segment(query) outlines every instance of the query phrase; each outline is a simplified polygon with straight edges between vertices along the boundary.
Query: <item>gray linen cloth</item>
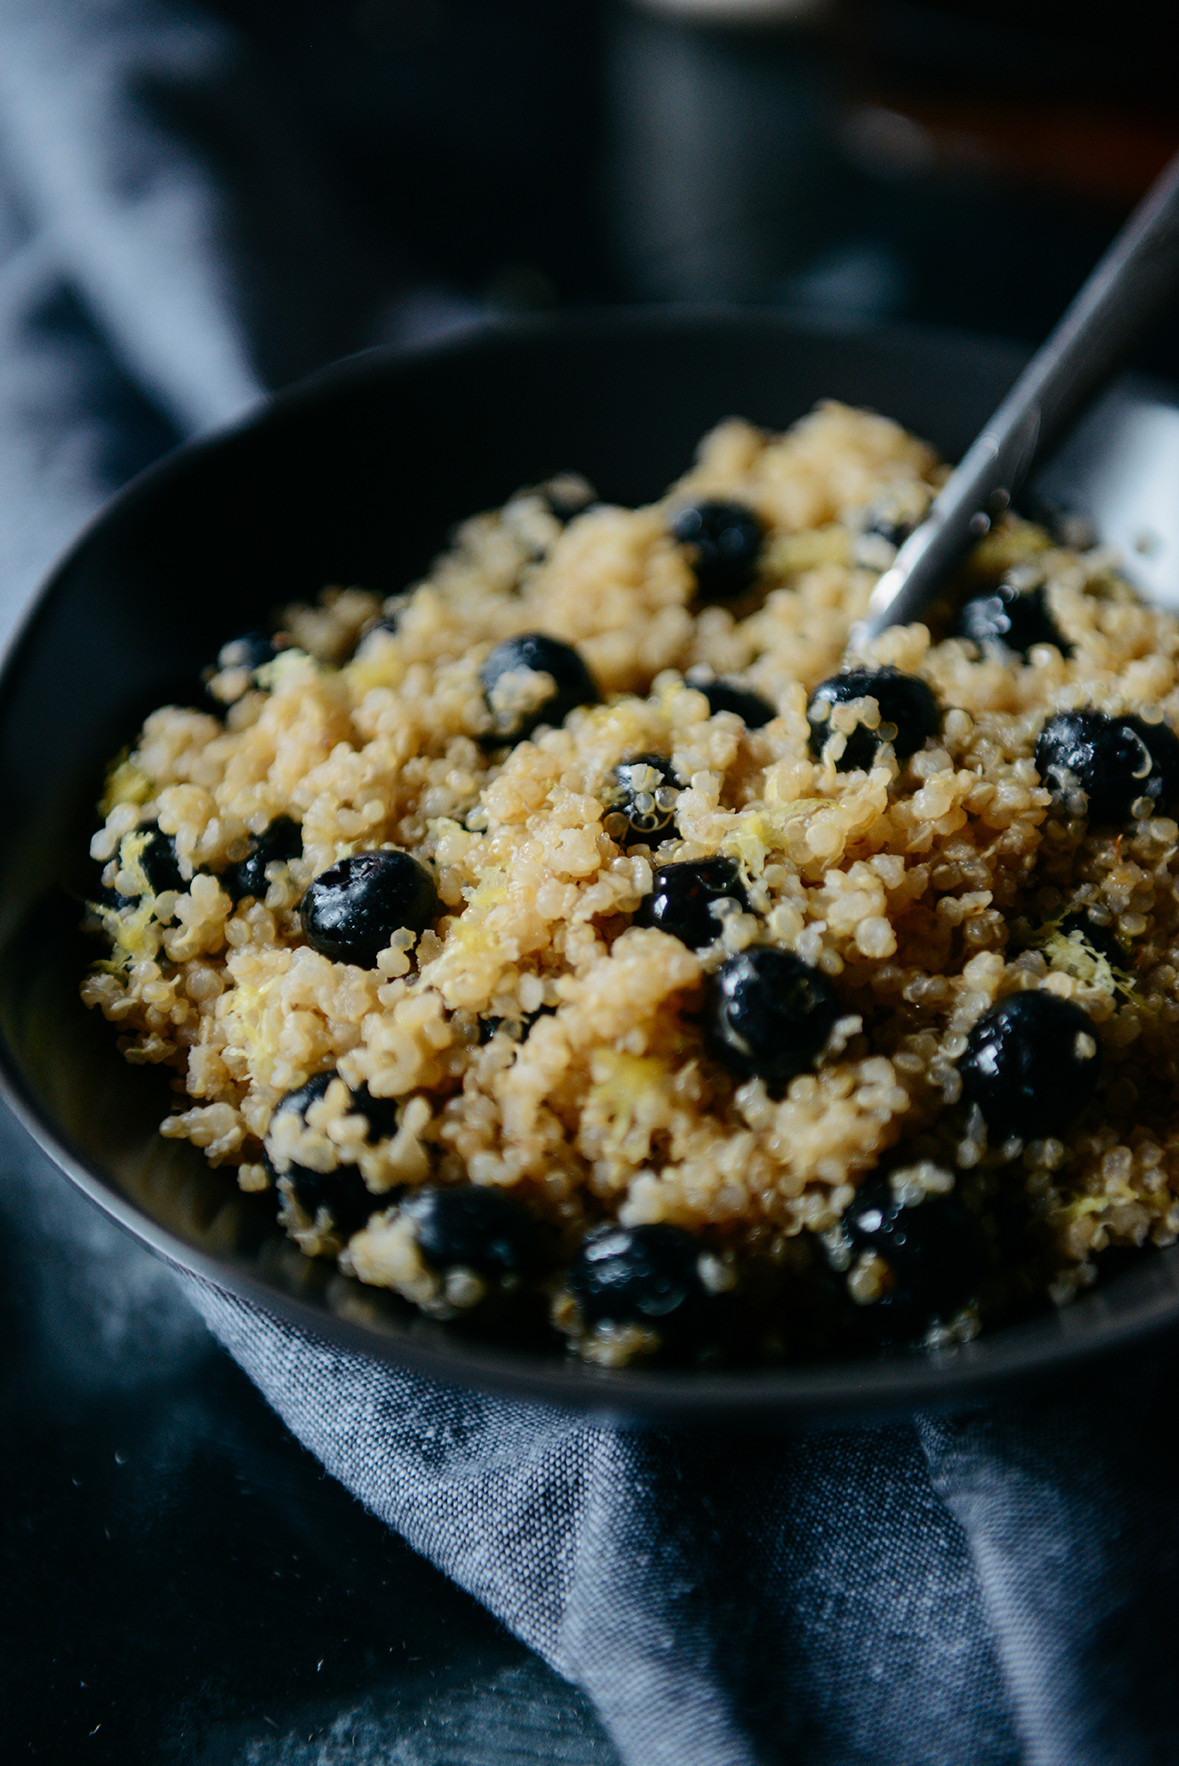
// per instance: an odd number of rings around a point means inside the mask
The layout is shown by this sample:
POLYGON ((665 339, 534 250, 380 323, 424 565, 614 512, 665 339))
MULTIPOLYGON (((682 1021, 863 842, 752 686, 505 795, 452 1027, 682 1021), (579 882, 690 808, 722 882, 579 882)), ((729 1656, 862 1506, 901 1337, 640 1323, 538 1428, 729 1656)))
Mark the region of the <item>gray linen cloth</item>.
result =
MULTIPOLYGON (((208 1324, 300 1440, 377 1515, 475 1596, 591 1699, 629 1766, 744 1766, 753 1762, 813 1762, 828 1766, 1163 1766, 1179 1759, 1176 1354, 1171 1346, 1033 1403, 792 1437, 637 1430, 449 1389, 329 1347, 201 1284, 187 1289, 208 1324)), ((270 385, 362 341, 462 320, 462 301, 395 274, 344 223, 286 96, 226 17, 167 0, 0 0, 0 626, 8 631, 55 553, 116 485, 174 440, 241 413, 270 385)))

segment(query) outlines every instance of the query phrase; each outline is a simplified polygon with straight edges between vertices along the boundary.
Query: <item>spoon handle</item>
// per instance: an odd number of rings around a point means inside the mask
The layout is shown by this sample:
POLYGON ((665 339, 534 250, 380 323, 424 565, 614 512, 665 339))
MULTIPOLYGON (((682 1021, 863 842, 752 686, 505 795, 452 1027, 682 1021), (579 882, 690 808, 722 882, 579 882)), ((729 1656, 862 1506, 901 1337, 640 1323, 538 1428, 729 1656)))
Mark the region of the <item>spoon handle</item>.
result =
POLYGON ((1034 462, 1057 441, 1114 372, 1140 330, 1155 317, 1179 283, 1179 157, 1175 156, 1128 220, 1059 321, 932 502, 926 518, 905 541, 873 589, 864 620, 853 629, 850 647, 857 647, 892 625, 905 624, 919 617, 957 557, 1005 511, 1034 462))

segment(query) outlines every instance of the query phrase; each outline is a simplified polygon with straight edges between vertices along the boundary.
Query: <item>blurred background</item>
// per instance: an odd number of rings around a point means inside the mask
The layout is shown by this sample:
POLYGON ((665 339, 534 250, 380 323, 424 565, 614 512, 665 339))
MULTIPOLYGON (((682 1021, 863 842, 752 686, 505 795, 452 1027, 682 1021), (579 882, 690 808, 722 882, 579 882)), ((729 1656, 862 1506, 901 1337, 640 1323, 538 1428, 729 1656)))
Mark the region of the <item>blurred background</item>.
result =
MULTIPOLYGON (((434 286, 436 304, 415 299, 368 321, 373 328, 437 324, 475 310, 509 311, 606 301, 718 300, 773 303, 828 316, 935 321, 1035 341, 1045 333, 1120 222, 1179 143, 1179 99, 1148 0, 1126 0, 1117 13, 1034 0, 955 4, 900 0, 351 0, 335 9, 293 0, 280 9, 261 3, 225 7, 290 93, 346 208, 364 211, 364 233, 387 241, 387 286, 434 286)), ((1150 357, 1164 371, 1179 368, 1175 338, 1158 340, 1150 357)))

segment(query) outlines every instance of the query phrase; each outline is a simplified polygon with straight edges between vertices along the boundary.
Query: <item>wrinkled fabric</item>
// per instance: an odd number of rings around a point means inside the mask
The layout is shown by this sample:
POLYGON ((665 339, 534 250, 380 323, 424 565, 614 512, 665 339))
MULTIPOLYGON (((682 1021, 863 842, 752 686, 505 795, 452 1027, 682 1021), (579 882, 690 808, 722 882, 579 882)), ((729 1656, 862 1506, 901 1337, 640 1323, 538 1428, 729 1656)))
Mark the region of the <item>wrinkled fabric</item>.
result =
MULTIPOLYGON (((843 1766, 1152 1766, 1179 1758, 1174 1692, 1179 1636, 1174 1480, 1176 1352, 1158 1350, 1067 1395, 980 1411, 790 1437, 644 1431, 446 1388, 318 1342, 205 1285, 188 1284, 200 1313, 291 1429, 338 1480, 588 1695, 630 1766, 747 1766, 768 1761, 843 1766)), ((53 558, 116 486, 178 439, 241 415, 269 388, 325 358, 389 332, 429 332, 473 317, 461 298, 405 273, 343 221, 284 93, 226 20, 187 3, 0 0, 0 622, 9 630, 53 558)))

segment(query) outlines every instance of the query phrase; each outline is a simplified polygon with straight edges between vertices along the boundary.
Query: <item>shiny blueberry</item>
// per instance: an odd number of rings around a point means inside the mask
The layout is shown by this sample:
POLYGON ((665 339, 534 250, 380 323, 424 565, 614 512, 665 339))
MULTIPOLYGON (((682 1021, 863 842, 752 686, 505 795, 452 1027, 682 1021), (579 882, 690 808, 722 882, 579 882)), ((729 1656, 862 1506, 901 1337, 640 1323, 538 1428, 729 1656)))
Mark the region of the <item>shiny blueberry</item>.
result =
POLYGON ((541 724, 559 725, 574 707, 597 701, 597 688, 583 660, 574 648, 542 633, 526 633, 503 641, 491 651, 480 671, 480 681, 495 722, 494 739, 513 742, 522 740, 541 724), (507 677, 525 677, 529 675, 548 675, 554 684, 540 702, 528 689, 527 678, 522 680, 519 701, 501 685, 507 677))
POLYGON ((728 712, 735 714, 751 729, 761 728, 777 715, 776 708, 759 695, 728 680, 718 679, 701 684, 698 689, 706 696, 711 713, 728 712))
POLYGON ((717 1055, 738 1074, 761 1077, 770 1085, 778 1088, 812 1064, 823 1048, 842 1009, 827 977, 792 953, 770 946, 756 946, 726 960, 713 977, 710 1034, 717 1055))
POLYGON ((763 538, 763 526, 755 511, 744 505, 733 501, 705 500, 681 510, 672 521, 670 531, 675 540, 692 548, 693 566, 700 594, 708 599, 726 601, 737 599, 752 587, 756 576, 763 538))
POLYGON ((724 899, 733 899, 742 909, 748 905, 737 862, 731 858, 720 856, 700 861, 687 861, 659 867, 654 874, 652 892, 640 904, 635 924, 657 928, 679 939, 691 949, 699 949, 712 943, 720 934, 721 922, 713 911, 714 905, 724 899))
POLYGON ((305 893, 300 908, 301 927, 310 946, 332 960, 372 968, 396 931, 405 928, 417 933, 429 926, 439 911, 437 892, 429 871, 408 853, 398 850, 363 851, 342 860, 315 878, 305 893))
POLYGON ((874 1254, 885 1266, 880 1297, 861 1308, 857 1322, 886 1338, 905 1338, 920 1335, 933 1321, 946 1319, 974 1296, 984 1271, 983 1243, 978 1224, 953 1195, 927 1197, 918 1203, 900 1204, 887 1177, 877 1176, 862 1185, 841 1219, 842 1235, 856 1259, 865 1252, 874 1254))
POLYGON ((584 1240, 568 1272, 567 1283, 587 1327, 602 1322, 662 1326, 686 1324, 709 1297, 698 1272, 702 1245, 684 1229, 662 1223, 627 1227, 609 1224, 592 1231, 584 1240))
POLYGON ((626 758, 616 766, 605 795, 605 829, 621 846, 642 842, 656 844, 674 829, 676 801, 681 785, 667 759, 656 754, 643 753, 626 758))
POLYGON ((1033 645, 1052 644, 1064 655, 1070 655, 1073 647, 1062 635, 1049 610, 1043 585, 1021 590, 1009 582, 1002 582, 994 588, 971 599, 961 610, 956 633, 975 643, 981 650, 1026 656, 1033 645))
POLYGON ((965 1100, 979 1108, 993 1137, 1039 1138, 1057 1133, 1075 1117, 1090 1097, 1100 1068, 1100 1055, 1091 1020, 1082 1008, 1052 992, 1033 990, 1013 995, 986 1011, 972 1027, 959 1067, 965 1100))
POLYGON ((438 1271, 459 1267, 498 1279, 520 1274, 534 1258, 534 1230, 532 1221, 519 1204, 500 1191, 476 1185, 429 1186, 413 1191, 401 1204, 401 1217, 411 1223, 415 1241, 423 1260, 438 1271))
MULTIPOLYGON (((942 715, 934 694, 922 679, 889 668, 851 670, 822 682, 813 694, 808 711, 811 751, 817 758, 836 729, 830 718, 831 708, 867 698, 874 699, 879 709, 881 724, 895 728, 892 744, 897 760, 905 760, 941 731, 942 715)), ((857 723, 846 737, 844 750, 835 764, 840 772, 871 768, 882 742, 879 731, 857 723)))
MULTIPOLYGON (((303 1212, 314 1222, 321 1209, 326 1209, 340 1235, 346 1238, 360 1229, 375 1209, 387 1205, 388 1197, 376 1195, 369 1191, 358 1168, 348 1163, 326 1173, 294 1162, 277 1180, 303 1212)), ((302 1086, 286 1094, 275 1109, 275 1120, 281 1113, 295 1111, 305 1126, 307 1112, 311 1105, 324 1096, 330 1084, 338 1075, 333 1070, 313 1076, 302 1086)), ((267 1156, 266 1162, 273 1175, 275 1170, 267 1156)))
POLYGON ((221 877, 222 886, 236 903, 249 895, 263 901, 268 887, 267 867, 272 864, 285 864, 302 855, 302 833, 299 824, 285 814, 272 820, 261 834, 251 836, 246 857, 228 867, 221 877))
POLYGON ((1173 805, 1179 795, 1179 740, 1166 723, 1150 724, 1132 714, 1113 716, 1089 709, 1057 713, 1044 724, 1035 748, 1035 764, 1042 780, 1060 797, 1077 788, 1086 795, 1088 819, 1095 822, 1123 822, 1129 819, 1134 803, 1144 798, 1160 809, 1173 805))

